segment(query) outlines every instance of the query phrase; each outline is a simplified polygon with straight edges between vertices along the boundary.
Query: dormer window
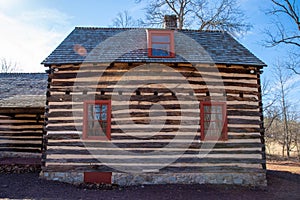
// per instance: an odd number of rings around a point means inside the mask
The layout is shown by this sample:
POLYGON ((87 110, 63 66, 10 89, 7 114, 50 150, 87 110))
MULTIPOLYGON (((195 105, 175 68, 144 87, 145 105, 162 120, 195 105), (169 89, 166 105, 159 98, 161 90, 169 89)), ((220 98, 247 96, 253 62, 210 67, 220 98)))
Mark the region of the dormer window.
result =
POLYGON ((148 30, 147 34, 148 38, 148 55, 149 57, 158 58, 171 58, 175 57, 174 48, 174 32, 171 30, 148 30))

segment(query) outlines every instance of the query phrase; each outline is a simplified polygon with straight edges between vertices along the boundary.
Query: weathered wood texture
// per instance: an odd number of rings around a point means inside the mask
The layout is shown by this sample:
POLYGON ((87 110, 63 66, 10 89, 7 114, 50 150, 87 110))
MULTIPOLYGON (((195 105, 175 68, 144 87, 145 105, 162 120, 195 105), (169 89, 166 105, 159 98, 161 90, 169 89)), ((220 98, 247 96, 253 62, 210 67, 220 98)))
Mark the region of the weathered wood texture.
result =
POLYGON ((27 154, 29 153, 39 155, 37 154, 41 154, 43 133, 44 113, 44 108, 0 108, 0 153, 8 155, 11 153, 17 153, 18 156, 22 156, 22 154, 27 154))
POLYGON ((165 171, 195 172, 240 171, 247 172, 251 170, 256 171, 262 170, 261 164, 265 162, 262 156, 263 145, 261 141, 262 123, 260 88, 257 74, 251 74, 249 70, 257 68, 240 66, 211 65, 169 64, 168 69, 148 66, 141 71, 135 70, 140 64, 136 63, 92 64, 87 63, 80 65, 71 65, 51 66, 47 96, 46 122, 47 138, 47 150, 44 156, 45 167, 43 171, 119 171, 112 166, 123 166, 127 167, 143 165, 155 168, 170 158, 175 157, 174 161, 160 170, 165 171), (81 141, 83 109, 83 100, 112 100, 112 112, 111 141, 81 141), (215 145, 210 141, 200 141, 199 109, 200 101, 226 101, 227 106, 228 134, 228 141, 217 141, 215 145), (200 156, 207 153, 205 157, 200 156))

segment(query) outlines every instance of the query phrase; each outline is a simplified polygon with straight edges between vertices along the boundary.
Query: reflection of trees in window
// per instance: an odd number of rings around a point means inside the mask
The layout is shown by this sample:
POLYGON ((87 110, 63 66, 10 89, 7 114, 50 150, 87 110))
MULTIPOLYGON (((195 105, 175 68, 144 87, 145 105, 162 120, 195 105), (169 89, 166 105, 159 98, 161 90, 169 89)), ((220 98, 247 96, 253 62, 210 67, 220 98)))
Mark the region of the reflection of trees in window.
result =
POLYGON ((225 103, 220 103, 202 102, 201 105, 201 138, 202 140, 207 139, 223 139, 223 140, 227 139, 227 133, 226 126, 227 128, 226 115, 226 107, 225 103))
POLYGON ((97 137, 110 138, 110 124, 109 113, 110 102, 108 101, 97 101, 95 102, 85 102, 85 123, 84 134, 85 138, 97 137))

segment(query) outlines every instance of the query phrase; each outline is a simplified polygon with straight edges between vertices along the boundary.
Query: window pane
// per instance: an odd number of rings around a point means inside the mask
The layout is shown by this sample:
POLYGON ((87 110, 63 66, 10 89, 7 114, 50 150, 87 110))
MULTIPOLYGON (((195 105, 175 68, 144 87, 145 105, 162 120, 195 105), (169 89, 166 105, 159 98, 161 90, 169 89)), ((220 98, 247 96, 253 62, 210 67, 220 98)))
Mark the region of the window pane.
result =
POLYGON ((166 56, 170 56, 169 52, 164 50, 156 49, 152 49, 152 56, 163 56, 161 57, 166 56))
POLYGON ((92 105, 88 105, 88 119, 90 120, 94 120, 95 119, 94 112, 94 106, 92 105))
POLYGON ((208 114, 206 115, 210 115, 210 120, 213 121, 222 121, 223 120, 222 115, 223 114, 210 113, 212 114, 208 114))
POLYGON ((204 112, 207 113, 222 113, 222 106, 210 105, 208 106, 204 106, 204 112))
POLYGON ((99 136, 99 122, 97 121, 89 121, 88 124, 88 136, 99 136))
POLYGON ((106 136, 106 132, 107 122, 105 121, 89 121, 88 124, 88 131, 87 129, 88 136, 106 136))
POLYGON ((155 56, 169 56, 170 54, 170 45, 168 44, 153 44, 152 47, 152 55, 155 56))
POLYGON ((168 44, 152 44, 152 48, 154 49, 158 49, 168 51, 169 53, 170 49, 170 45, 168 44))
POLYGON ((107 130, 106 132, 107 125, 107 122, 106 121, 102 121, 101 124, 101 128, 103 133, 106 135, 107 130))
POLYGON ((170 43, 170 36, 168 35, 152 35, 152 42, 159 42, 166 43, 170 43))
MULTIPOLYGON (((100 113, 100 105, 94 105, 95 111, 95 113, 100 113)), ((93 106, 92 104, 91 106, 93 106)))
POLYGON ((220 122, 205 122, 205 129, 216 130, 221 131, 222 129, 222 124, 224 123, 220 122))
POLYGON ((216 121, 217 128, 220 132, 221 131, 223 130, 224 122, 222 121, 218 121, 217 123, 216 121))
POLYGON ((211 106, 204 106, 204 113, 211 113, 211 106))
POLYGON ((88 112, 87 125, 87 136, 106 136, 107 130, 107 118, 108 106, 105 104, 89 104, 87 108, 88 108, 88 112))
POLYGON ((95 121, 96 120, 100 120, 101 118, 100 117, 100 113, 95 113, 94 116, 95 121))
POLYGON ((222 107, 220 106, 211 106, 211 113, 222 113, 222 107))
POLYGON ((104 112, 102 113, 101 114, 101 119, 103 120, 107 120, 107 114, 108 113, 104 112))
POLYGON ((211 121, 211 115, 209 114, 204 114, 204 121, 209 121, 207 122, 211 121))
POLYGON ((105 112, 106 114, 107 110, 107 105, 102 105, 102 112, 105 112))
POLYGON ((205 130, 204 134, 205 136, 206 137, 212 139, 216 139, 221 138, 219 137, 223 134, 219 131, 215 130, 205 130))

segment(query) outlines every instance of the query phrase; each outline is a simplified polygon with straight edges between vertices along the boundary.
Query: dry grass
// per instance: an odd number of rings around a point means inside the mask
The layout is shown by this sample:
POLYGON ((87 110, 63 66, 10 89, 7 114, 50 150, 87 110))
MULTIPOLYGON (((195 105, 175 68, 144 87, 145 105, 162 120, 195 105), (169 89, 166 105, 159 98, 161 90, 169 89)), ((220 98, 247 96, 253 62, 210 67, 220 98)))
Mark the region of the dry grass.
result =
POLYGON ((270 170, 282 171, 289 172, 293 173, 298 174, 300 175, 300 162, 292 161, 267 161, 267 169, 270 170))
POLYGON ((300 160, 295 157, 289 158, 289 159, 285 157, 285 158, 282 157, 278 155, 267 155, 267 169, 269 170, 273 170, 280 171, 289 172, 300 175, 300 160))

